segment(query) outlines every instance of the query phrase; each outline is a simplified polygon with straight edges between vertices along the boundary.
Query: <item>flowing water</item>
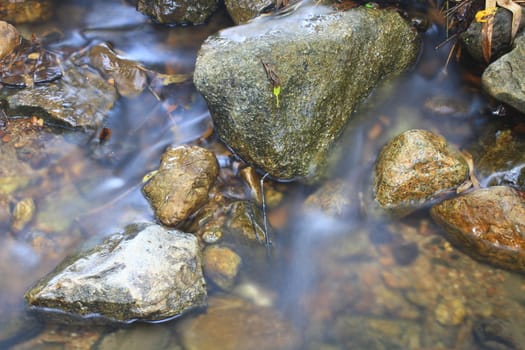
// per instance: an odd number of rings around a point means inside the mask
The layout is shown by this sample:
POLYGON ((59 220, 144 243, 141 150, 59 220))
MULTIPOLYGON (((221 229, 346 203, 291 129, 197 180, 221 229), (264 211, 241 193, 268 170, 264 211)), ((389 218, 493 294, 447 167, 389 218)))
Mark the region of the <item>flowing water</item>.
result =
MULTIPOLYGON (((245 264, 236 294, 276 309, 294 331, 283 335, 298 338, 297 347, 310 349, 520 349, 521 330, 525 324, 525 299, 521 296, 525 281, 521 276, 474 262, 447 243, 424 211, 403 220, 375 219, 367 210, 366 201, 339 199, 345 213, 336 219, 306 210, 303 201, 319 189, 296 184, 282 184, 285 200, 277 207, 268 208, 268 216, 275 229, 270 232, 273 243, 268 254, 245 264)), ((127 223, 154 220, 152 211, 141 193, 142 177, 157 167, 162 152, 168 145, 198 142, 220 153, 227 153, 213 137, 201 140, 211 125, 206 105, 191 83, 178 84, 159 98, 148 90, 134 98, 120 98, 105 124, 113 133, 103 148, 94 148, 85 140, 69 136, 58 158, 50 160, 38 192, 32 192, 38 213, 36 220, 20 232, 10 232, 8 223, 1 223, 0 245, 0 348, 39 349, 71 348, 182 349, 181 340, 187 338, 179 320, 153 325, 136 324, 120 329, 96 329, 60 326, 31 316, 26 309, 22 295, 29 286, 52 269, 61 259, 85 244, 122 229, 127 223), (99 336, 113 332, 114 339, 99 336)), ((345 153, 336 177, 348 187, 348 198, 362 198, 370 181, 374 158, 387 140, 409 128, 421 128, 438 132, 460 148, 469 145, 494 119, 478 86, 464 79, 469 70, 453 61, 444 69, 450 45, 434 49, 445 37, 444 31, 432 25, 424 35, 425 45, 417 66, 400 79, 398 87, 373 97, 379 101, 373 109, 362 111, 345 136, 345 153), (449 118, 430 114, 422 105, 436 95, 461 99, 469 111, 461 118, 449 118)), ((207 36, 232 24, 223 10, 216 13, 207 24, 195 27, 168 27, 153 24, 123 1, 72 1, 57 2, 56 15, 48 24, 18 27, 24 34, 35 33, 49 49, 68 54, 94 42, 110 42, 128 58, 140 62, 148 68, 168 73, 191 73, 199 46, 207 36)), ((213 338, 215 349, 225 348, 237 334, 219 333, 219 338, 213 338)), ((272 339, 268 338, 253 348, 272 348, 272 339)), ((204 328, 200 336, 218 335, 204 328)), ((186 348, 196 348, 186 339, 186 348)), ((212 298, 220 293, 211 289, 212 298)), ((247 251, 254 247, 238 247, 247 251)))

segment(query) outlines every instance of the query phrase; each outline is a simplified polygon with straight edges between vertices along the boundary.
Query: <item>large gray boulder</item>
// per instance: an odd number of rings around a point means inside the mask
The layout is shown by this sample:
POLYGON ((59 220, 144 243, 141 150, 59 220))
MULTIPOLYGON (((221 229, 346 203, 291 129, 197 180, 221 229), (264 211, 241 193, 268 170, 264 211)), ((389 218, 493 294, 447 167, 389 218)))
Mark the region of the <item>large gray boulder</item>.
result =
POLYGON ((51 273, 42 279, 26 293, 26 299, 30 305, 42 308, 58 310, 80 316, 100 315, 110 319, 127 322, 137 319, 151 321, 157 321, 176 316, 190 309, 206 305, 207 296, 197 239, 193 235, 174 230, 168 230, 158 225, 139 224, 129 226, 124 233, 115 234, 99 245, 86 252, 67 258, 51 273))
POLYGON ((482 86, 491 96, 525 113, 525 33, 523 33, 516 38, 513 50, 488 66, 482 76, 482 86))
POLYGON ((207 101, 218 135, 230 147, 245 161, 254 165, 275 178, 285 180, 305 178, 312 183, 322 175, 334 143, 354 111, 377 84, 387 77, 401 72, 411 65, 417 56, 419 40, 417 35, 395 11, 360 8, 345 12, 321 5, 316 6, 314 1, 304 1, 296 11, 289 14, 260 17, 246 24, 224 30, 206 40, 198 54, 193 82, 207 101))

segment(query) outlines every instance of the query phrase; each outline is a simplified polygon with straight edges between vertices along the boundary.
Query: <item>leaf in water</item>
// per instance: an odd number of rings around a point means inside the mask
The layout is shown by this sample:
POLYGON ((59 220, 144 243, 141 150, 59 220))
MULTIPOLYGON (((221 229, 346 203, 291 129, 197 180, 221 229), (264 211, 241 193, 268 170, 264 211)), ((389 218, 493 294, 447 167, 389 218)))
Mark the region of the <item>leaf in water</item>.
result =
POLYGON ((142 183, 146 183, 147 182, 154 176, 158 173, 158 170, 155 170, 151 171, 143 176, 142 181, 142 183))
POLYGON ((191 79, 192 75, 190 74, 164 74, 156 72, 151 72, 155 74, 151 85, 154 86, 167 86, 167 85, 183 83, 191 79))

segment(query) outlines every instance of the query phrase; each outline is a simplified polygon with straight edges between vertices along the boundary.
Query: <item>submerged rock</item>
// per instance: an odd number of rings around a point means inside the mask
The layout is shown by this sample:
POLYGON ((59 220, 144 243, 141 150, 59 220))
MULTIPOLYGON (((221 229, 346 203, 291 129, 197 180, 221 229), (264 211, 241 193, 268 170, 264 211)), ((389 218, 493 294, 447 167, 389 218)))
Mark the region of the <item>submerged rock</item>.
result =
POLYGON ((55 82, 43 85, 34 85, 17 91, 4 89, 5 97, 9 106, 9 114, 35 115, 44 118, 50 123, 76 128, 85 128, 94 129, 102 124, 117 98, 116 89, 98 74, 86 68, 73 66, 70 62, 66 62, 63 67, 64 71, 61 79, 55 82))
POLYGON ((224 290, 228 290, 232 288, 239 271, 241 264, 241 258, 234 251, 227 247, 215 246, 213 245, 208 247, 204 251, 203 256, 204 274, 210 279, 219 287, 224 290))
POLYGON ((235 297, 215 297, 210 299, 207 312, 195 317, 185 319, 178 325, 184 349, 212 349, 220 347, 222 350, 255 349, 263 350, 294 349, 300 348, 300 339, 297 330, 278 312, 268 307, 257 306, 235 297))
POLYGON ((143 192, 153 208, 156 215, 163 224, 170 226, 174 226, 182 222, 207 202, 209 191, 218 174, 218 165, 214 154, 206 149, 196 146, 181 146, 170 148, 162 155, 161 164, 158 170, 143 188, 143 192))
POLYGON ((501 268, 525 272, 525 194, 509 187, 501 186, 495 186, 474 191, 461 196, 444 201, 432 207, 431 214, 435 221, 445 229, 447 238, 467 254, 476 259, 501 268))
POLYGON ((374 184, 375 198, 382 208, 393 212, 399 215, 407 214, 434 199, 441 194, 457 187, 467 180, 469 173, 469 167, 462 155, 455 149, 447 144, 446 140, 441 136, 428 131, 414 129, 405 132, 395 137, 384 146, 377 159, 374 178, 374 184))
POLYGON ((0 38, 3 40, 0 40, 0 59, 2 59, 10 54, 20 43, 21 37, 15 27, 8 23, 4 21, 0 21, 0 38))
POLYGON ((482 76, 482 86, 491 96, 511 106, 524 113, 525 111, 525 33, 523 33, 516 38, 513 50, 498 59, 487 67, 482 76))
POLYGON ((378 83, 386 77, 401 72, 413 63, 418 53, 418 34, 394 11, 361 8, 343 12, 324 6, 315 6, 314 1, 306 1, 294 12, 281 16, 277 15, 258 18, 244 25, 226 29, 207 39, 198 53, 193 82, 207 101, 218 136, 246 162, 254 165, 278 179, 287 180, 303 178, 312 183, 324 175, 332 147, 356 108, 378 83))
POLYGON ((136 62, 122 57, 116 52, 106 43, 101 43, 91 47, 85 54, 75 59, 75 64, 88 64, 96 69, 108 79, 112 79, 120 95, 128 97, 133 97, 139 95, 147 85, 147 78, 146 69, 142 67, 136 62))
POLYGON ((53 15, 53 6, 54 2, 51 0, 18 0, 14 1, 10 0, 0 0, 0 17, 4 20, 16 23, 25 23, 46 21, 53 15))
POLYGON ((522 189, 525 189, 525 140, 519 134, 513 133, 511 129, 494 130, 490 128, 485 136, 481 136, 478 142, 473 146, 471 150, 476 171, 481 183, 487 186, 504 185, 508 185, 522 189))
POLYGON ((138 0, 137 6, 137 10, 150 17, 158 23, 169 24, 200 24, 206 21, 206 19, 217 9, 217 0, 138 0))
POLYGON ((157 225, 140 224, 129 226, 124 233, 115 234, 99 245, 86 252, 67 258, 51 273, 40 281, 26 293, 26 299, 31 306, 58 310, 85 317, 96 315, 119 321, 131 321, 137 319, 151 321, 158 321, 178 315, 193 308, 205 305, 207 294, 201 266, 201 260, 196 237, 176 230, 167 230, 157 225))

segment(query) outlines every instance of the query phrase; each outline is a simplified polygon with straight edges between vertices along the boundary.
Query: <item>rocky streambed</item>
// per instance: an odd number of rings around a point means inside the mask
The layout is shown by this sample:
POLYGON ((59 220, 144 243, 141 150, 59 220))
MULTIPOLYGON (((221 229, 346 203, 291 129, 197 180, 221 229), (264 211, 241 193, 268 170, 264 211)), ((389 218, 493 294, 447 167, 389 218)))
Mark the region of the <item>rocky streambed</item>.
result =
MULTIPOLYGON (((1 124, 0 223, 5 230, 0 257, 17 269, 3 268, 14 283, 1 285, 0 305, 8 316, 0 324, 0 344, 24 350, 49 343, 100 349, 128 348, 237 349, 355 348, 384 349, 457 348, 467 349, 520 348, 522 340, 523 270, 523 132, 521 105, 492 92, 484 74, 482 87, 500 101, 487 99, 479 84, 466 91, 460 76, 444 76, 431 43, 443 37, 437 26, 415 28, 405 12, 381 6, 349 6, 311 1, 226 3, 216 14, 216 2, 186 3, 175 11, 163 2, 139 3, 135 6, 110 4, 129 15, 112 22, 101 15, 102 3, 89 10, 76 2, 57 9, 57 17, 70 11, 85 19, 84 28, 56 37, 41 28, 41 38, 24 36, 25 26, 2 23, 6 46, 1 48, 1 124), (202 27, 167 27, 150 23, 197 24, 210 21, 202 27), (132 39, 143 34, 150 42, 132 39), (450 88, 451 79, 461 83, 450 88)), ((504 59, 519 70, 521 40, 518 36, 504 59)))

